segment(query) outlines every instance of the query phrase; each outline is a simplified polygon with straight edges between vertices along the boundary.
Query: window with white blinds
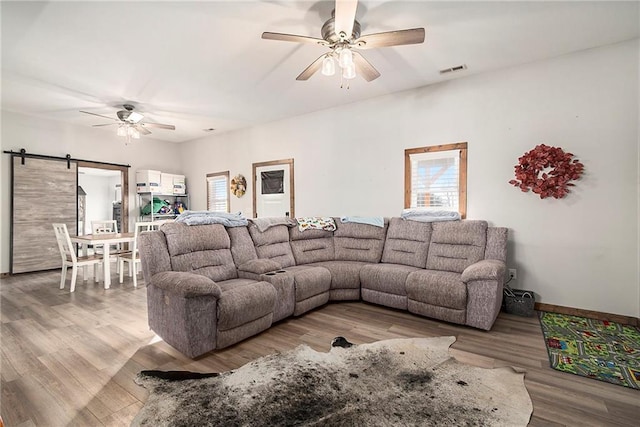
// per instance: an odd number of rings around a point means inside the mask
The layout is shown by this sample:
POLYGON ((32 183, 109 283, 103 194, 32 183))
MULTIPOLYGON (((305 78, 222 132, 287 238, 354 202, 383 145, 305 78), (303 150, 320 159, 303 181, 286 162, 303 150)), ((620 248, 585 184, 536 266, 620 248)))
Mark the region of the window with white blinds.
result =
POLYGON ((466 143, 439 146, 427 147, 405 150, 405 208, 422 208, 432 210, 458 211, 463 218, 466 214, 466 143))
POLYGON ((224 212, 229 212, 229 172, 223 172, 207 174, 207 211, 224 212))

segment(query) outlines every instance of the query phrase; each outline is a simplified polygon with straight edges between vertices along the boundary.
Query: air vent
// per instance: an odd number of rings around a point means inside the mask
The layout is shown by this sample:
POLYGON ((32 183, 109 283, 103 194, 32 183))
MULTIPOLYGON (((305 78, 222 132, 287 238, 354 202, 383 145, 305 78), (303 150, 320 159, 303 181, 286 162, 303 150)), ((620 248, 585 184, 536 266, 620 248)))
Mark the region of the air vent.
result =
POLYGON ((467 65, 466 64, 462 64, 462 65, 457 66, 441 70, 440 69, 440 74, 446 74, 454 72, 462 71, 467 69, 467 65))

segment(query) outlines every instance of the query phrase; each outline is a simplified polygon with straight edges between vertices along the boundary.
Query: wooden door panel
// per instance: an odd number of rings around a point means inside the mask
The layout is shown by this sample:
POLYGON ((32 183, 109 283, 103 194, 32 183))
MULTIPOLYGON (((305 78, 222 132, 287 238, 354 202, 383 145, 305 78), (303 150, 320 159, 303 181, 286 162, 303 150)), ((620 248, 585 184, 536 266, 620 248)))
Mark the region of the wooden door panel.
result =
POLYGON ((51 223, 66 223, 70 234, 75 235, 77 220, 77 162, 70 162, 69 169, 66 161, 31 158, 25 158, 23 166, 21 157, 15 155, 12 166, 13 175, 12 184, 12 254, 11 270, 12 274, 57 268, 61 266, 60 255, 51 223))

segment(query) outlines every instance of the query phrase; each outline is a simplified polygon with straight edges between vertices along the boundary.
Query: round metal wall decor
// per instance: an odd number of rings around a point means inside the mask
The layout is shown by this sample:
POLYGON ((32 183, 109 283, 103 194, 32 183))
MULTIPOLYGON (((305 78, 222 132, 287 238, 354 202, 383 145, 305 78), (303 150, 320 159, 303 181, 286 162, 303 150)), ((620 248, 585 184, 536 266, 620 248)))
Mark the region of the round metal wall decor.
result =
POLYGON ((566 196, 570 192, 568 188, 575 185, 570 181, 578 180, 583 173, 584 165, 577 159, 573 159, 573 154, 566 152, 560 148, 540 144, 519 158, 519 163, 514 166, 516 179, 510 180, 509 183, 525 192, 531 191, 539 195, 541 199, 552 197, 558 199, 566 196))
POLYGON ((244 176, 240 174, 231 179, 230 186, 230 190, 232 194, 239 198, 245 194, 246 190, 246 180, 244 176))

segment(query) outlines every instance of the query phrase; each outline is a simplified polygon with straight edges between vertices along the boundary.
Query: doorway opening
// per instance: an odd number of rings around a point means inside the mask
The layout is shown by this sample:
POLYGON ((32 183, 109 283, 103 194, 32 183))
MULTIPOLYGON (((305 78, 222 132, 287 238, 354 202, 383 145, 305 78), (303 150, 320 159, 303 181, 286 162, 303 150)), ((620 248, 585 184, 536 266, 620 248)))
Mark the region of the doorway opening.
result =
POLYGON ((128 204, 128 168, 123 166, 109 165, 83 161, 78 161, 78 235, 91 234, 91 221, 117 220, 118 232, 128 232, 128 204))

